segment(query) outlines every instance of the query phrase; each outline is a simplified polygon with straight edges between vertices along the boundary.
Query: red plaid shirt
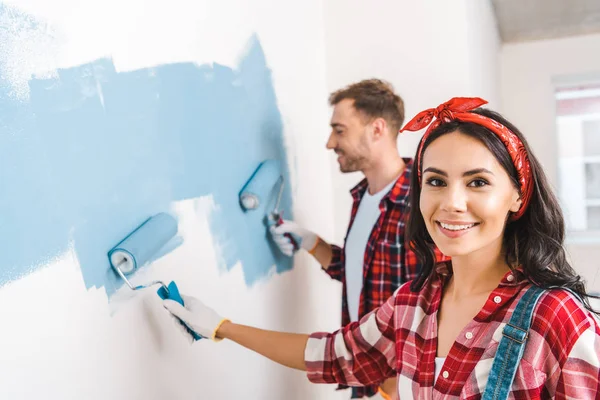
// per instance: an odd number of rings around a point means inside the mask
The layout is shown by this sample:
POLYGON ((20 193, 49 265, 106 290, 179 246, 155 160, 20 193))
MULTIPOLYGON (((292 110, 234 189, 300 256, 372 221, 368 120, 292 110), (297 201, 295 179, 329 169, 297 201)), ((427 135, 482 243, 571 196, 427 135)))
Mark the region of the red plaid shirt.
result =
MULTIPOLYGON (((414 161, 408 157, 405 161, 405 169, 392 188, 382 199, 379 206, 381 213, 372 231, 367 243, 363 266, 363 287, 360 295, 359 306, 359 318, 384 304, 393 294, 396 289, 404 283, 415 278, 420 269, 416 255, 408 249, 404 237, 405 224, 409 210, 409 195, 410 177, 414 161)), ((332 244, 333 256, 330 266, 325 270, 332 278, 342 282, 342 325, 345 326, 351 322, 349 313, 346 289, 345 258, 345 249, 332 244)), ((346 238, 351 228, 357 213, 360 202, 368 186, 366 178, 351 190, 353 201, 350 223, 347 231, 346 238)), ((353 397, 373 396, 377 391, 377 384, 369 387, 353 389, 353 397)), ((440 261, 444 259, 442 255, 438 253, 440 261)))
MULTIPOLYGON (((370 385, 392 376, 398 376, 398 393, 401 399, 480 399, 485 388, 493 360, 504 328, 524 291, 531 284, 518 272, 509 272, 491 294, 480 312, 459 334, 450 351, 435 382, 434 377, 437 340, 437 316, 443 288, 451 273, 448 264, 442 262, 420 292, 411 292, 408 284, 404 285, 379 309, 333 333, 313 333, 308 341, 305 352, 308 377, 314 383, 341 383, 347 385, 370 385)), ((516 399, 597 399, 600 393, 600 322, 580 304, 573 295, 563 290, 553 290, 543 294, 536 307, 523 358, 518 367, 509 397, 516 399)))

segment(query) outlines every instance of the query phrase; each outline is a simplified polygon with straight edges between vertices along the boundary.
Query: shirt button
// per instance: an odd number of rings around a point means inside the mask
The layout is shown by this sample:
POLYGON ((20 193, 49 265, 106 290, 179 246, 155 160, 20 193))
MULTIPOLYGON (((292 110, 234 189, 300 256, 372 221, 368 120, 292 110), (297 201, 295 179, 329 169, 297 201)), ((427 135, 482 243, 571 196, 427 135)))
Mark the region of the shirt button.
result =
POLYGON ((465 335, 466 339, 470 339, 469 340, 473 338, 473 333, 471 332, 467 332, 465 335))
POLYGON ((444 379, 446 379, 450 376, 449 375, 448 371, 443 371, 442 375, 444 379))
POLYGON ((501 298, 500 296, 495 296, 494 298, 494 302, 498 304, 500 303, 502 299, 501 298))
POLYGON ((514 276, 511 274, 509 274, 506 278, 508 282, 510 282, 514 281, 514 276))

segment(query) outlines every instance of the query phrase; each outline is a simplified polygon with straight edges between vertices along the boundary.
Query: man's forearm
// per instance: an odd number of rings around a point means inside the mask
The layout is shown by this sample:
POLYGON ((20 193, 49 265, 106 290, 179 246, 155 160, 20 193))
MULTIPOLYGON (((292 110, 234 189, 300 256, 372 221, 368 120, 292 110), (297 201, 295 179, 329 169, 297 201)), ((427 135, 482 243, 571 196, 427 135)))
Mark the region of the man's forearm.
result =
POLYGON ((318 236, 317 243, 315 248, 311 253, 314 257, 321 265, 326 270, 331 264, 333 253, 331 245, 326 242, 319 237, 318 236))
POLYGON ((270 331, 237 324, 230 322, 224 322, 217 332, 217 337, 231 340, 280 364, 288 367, 304 371, 306 370, 304 355, 306 346, 309 336, 305 334, 298 334, 270 331))

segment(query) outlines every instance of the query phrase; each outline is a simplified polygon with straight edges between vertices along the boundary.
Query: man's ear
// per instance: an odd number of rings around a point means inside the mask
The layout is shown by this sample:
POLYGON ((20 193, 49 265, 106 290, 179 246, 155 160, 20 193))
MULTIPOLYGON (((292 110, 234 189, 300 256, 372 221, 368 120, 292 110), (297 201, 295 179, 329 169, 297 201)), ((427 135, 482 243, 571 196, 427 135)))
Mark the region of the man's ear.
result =
POLYGON ((372 130, 372 135, 374 140, 379 140, 384 137, 387 131, 387 122, 382 118, 380 117, 375 119, 371 122, 372 130))

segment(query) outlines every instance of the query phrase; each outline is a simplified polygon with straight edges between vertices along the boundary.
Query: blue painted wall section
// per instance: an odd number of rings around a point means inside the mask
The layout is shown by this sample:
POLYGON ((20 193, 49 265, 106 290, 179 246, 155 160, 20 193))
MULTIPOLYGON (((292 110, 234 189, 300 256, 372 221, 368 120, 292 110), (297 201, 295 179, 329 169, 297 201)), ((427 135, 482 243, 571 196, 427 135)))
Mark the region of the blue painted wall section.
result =
MULTIPOLYGON (((86 287, 105 287, 109 295, 122 284, 109 267, 107 251, 153 213, 169 210, 171 202, 212 194, 218 210, 209 217, 213 238, 225 258, 220 268, 230 269, 240 260, 248 286, 266 276, 275 263, 279 273, 292 268, 291 260, 281 255, 269 240, 264 219, 266 208, 244 214, 239 205, 238 192, 264 158, 280 159, 287 182, 289 178, 283 140, 282 121, 265 55, 257 37, 253 37, 238 68, 234 69, 216 64, 199 66, 192 63, 181 63, 117 74, 111 59, 101 59, 91 63, 59 71, 56 79, 30 80, 30 100, 25 102, 12 99, 8 82, 0 80, 0 179, 2 190, 0 198, 0 241, 4 249, 0 264, 0 285, 24 275, 67 250, 71 242, 79 259, 86 287)), ((287 217, 291 216, 291 197, 288 184, 281 201, 287 217)), ((190 264, 188 268, 209 268, 190 264)))

